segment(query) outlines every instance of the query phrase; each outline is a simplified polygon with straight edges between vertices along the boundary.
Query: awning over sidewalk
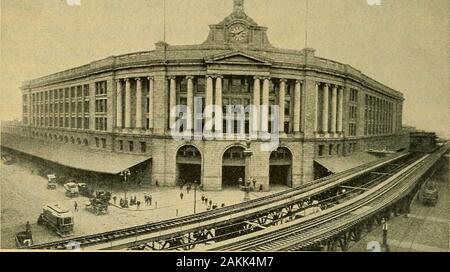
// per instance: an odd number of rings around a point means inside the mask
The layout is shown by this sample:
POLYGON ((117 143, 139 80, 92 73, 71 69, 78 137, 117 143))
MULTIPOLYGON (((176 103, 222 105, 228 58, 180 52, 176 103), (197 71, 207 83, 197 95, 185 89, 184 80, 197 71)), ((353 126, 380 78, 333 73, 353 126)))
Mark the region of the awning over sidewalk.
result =
POLYGON ((146 156, 114 153, 100 150, 94 150, 87 147, 78 145, 62 144, 57 143, 53 145, 48 145, 43 141, 37 139, 4 133, 2 133, 1 145, 21 152, 47 160, 69 167, 83 170, 109 174, 117 174, 126 169, 138 165, 152 158, 146 156))
POLYGON ((325 158, 321 158, 314 160, 316 162, 324 167, 333 173, 337 173, 345 171, 359 166, 365 164, 372 162, 379 159, 379 158, 373 155, 363 152, 364 153, 359 153, 349 156, 343 157, 325 158))

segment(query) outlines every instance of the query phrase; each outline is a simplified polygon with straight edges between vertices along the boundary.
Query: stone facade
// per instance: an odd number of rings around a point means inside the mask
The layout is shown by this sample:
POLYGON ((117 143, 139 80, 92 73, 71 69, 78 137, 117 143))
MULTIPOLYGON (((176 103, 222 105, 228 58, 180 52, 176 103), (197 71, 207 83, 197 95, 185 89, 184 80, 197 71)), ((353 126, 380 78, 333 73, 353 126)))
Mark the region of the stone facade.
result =
MULTIPOLYGON (((222 185, 224 153, 232 147, 240 147, 252 156, 245 157, 246 178, 253 177, 266 190, 270 189, 271 165, 277 165, 289 172, 286 176, 290 187, 313 181, 314 174, 313 163, 317 157, 343 157, 370 149, 387 150, 408 149, 408 136, 402 132, 401 120, 403 99, 402 94, 370 78, 349 65, 317 57, 314 49, 307 48, 300 51, 279 49, 271 45, 266 34, 267 28, 259 26, 244 13, 242 1, 235 1, 234 12, 219 24, 210 26, 210 33, 204 44, 187 46, 172 46, 162 42, 156 44, 156 50, 111 57, 69 70, 26 82, 22 86, 24 106, 22 134, 45 139, 50 144, 78 144, 117 153, 125 153, 148 156, 152 165, 150 182, 168 186, 175 186, 178 179, 177 154, 182 146, 194 146, 201 156, 200 182, 206 190, 220 190, 222 185), (207 105, 218 104, 222 106, 244 103, 261 106, 272 104, 281 106, 281 118, 277 125, 280 130, 280 148, 290 155, 271 158, 271 152, 260 150, 265 141, 259 138, 250 140, 196 139, 177 141, 172 138, 170 126, 178 117, 169 110, 177 104, 192 105, 195 97, 201 97, 207 105)), ((204 117, 213 121, 211 129, 222 130, 223 116, 216 114, 204 117)), ((193 128, 193 109, 189 106, 187 131, 193 128)), ((259 122, 256 129, 259 133, 269 130, 267 122, 259 122)), ((261 108, 257 118, 264 120, 270 115, 261 108)))

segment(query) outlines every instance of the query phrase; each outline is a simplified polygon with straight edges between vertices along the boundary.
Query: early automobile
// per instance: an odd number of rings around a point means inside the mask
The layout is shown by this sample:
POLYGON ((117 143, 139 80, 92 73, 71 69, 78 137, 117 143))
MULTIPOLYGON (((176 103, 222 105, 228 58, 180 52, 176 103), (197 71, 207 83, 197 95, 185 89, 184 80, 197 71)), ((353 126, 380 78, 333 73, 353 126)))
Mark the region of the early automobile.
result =
POLYGON ((109 202, 111 198, 111 193, 109 192, 105 192, 101 191, 96 193, 95 197, 89 199, 89 203, 86 205, 86 209, 96 215, 106 214, 108 211, 109 202))
POLYGON ((17 248, 21 248, 33 245, 33 240, 31 231, 23 231, 18 233, 17 233, 15 237, 16 246, 17 248))
POLYGON ((51 203, 53 204, 48 204, 43 207, 43 211, 40 215, 37 221, 38 225, 44 225, 51 230, 55 232, 62 237, 66 237, 72 235, 73 232, 74 220, 73 214, 66 208, 57 203, 51 203))
POLYGON ((50 174, 48 175, 47 176, 47 189, 56 189, 57 186, 56 177, 54 174, 50 174))
POLYGON ((66 196, 71 197, 78 197, 79 195, 79 193, 78 184, 73 182, 69 182, 69 183, 64 184, 64 189, 65 187, 66 193, 65 191, 66 196))
POLYGON ((418 197, 421 202, 425 205, 428 205, 435 206, 437 203, 439 195, 436 186, 433 182, 426 182, 422 187, 419 193, 418 197))
POLYGON ((78 187, 79 193, 81 196, 90 197, 88 198, 93 197, 93 190, 89 188, 89 186, 85 183, 78 183, 78 187))

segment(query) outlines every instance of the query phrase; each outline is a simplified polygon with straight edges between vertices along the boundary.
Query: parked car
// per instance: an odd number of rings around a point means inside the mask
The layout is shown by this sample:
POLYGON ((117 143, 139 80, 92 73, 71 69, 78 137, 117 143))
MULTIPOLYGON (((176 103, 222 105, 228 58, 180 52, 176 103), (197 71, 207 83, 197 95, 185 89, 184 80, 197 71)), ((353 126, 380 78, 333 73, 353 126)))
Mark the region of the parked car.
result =
POLYGON ((66 192, 65 191, 66 196, 71 197, 78 197, 79 195, 79 193, 78 184, 73 182, 69 182, 64 185, 66 192))

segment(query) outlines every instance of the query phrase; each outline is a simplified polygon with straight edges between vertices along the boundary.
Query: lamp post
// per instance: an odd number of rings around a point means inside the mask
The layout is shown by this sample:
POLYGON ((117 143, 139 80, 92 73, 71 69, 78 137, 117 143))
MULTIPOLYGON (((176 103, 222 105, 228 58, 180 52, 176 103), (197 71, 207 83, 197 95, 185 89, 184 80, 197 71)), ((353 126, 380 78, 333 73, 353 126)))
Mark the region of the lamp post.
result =
POLYGON ((383 245, 385 252, 390 252, 387 240, 388 230, 388 224, 385 218, 383 218, 382 221, 383 237, 383 245))
POLYGON ((126 185, 128 177, 131 176, 131 173, 129 169, 127 169, 123 171, 119 174, 124 178, 124 196, 125 200, 127 199, 126 194, 127 193, 126 190, 126 185))
POLYGON ((196 195, 197 187, 197 183, 198 182, 194 181, 194 214, 196 214, 196 195))

